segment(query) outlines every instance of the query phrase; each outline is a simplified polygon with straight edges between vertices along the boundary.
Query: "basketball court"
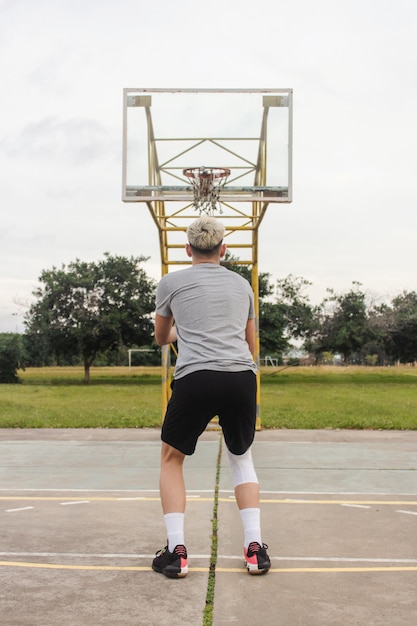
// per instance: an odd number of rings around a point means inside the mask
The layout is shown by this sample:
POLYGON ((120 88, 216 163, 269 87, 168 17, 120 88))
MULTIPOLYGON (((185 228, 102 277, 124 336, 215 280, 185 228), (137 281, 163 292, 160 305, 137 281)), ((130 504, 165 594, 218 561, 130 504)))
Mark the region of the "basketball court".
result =
MULTIPOLYGON (((190 572, 184 579, 174 581, 152 571, 151 562, 156 551, 165 545, 165 530, 158 492, 160 440, 158 430, 0 430, 0 613, 2 626, 202 625, 210 574, 215 571, 213 626, 225 624, 294 626, 383 625, 408 626, 417 622, 416 582, 417 578, 417 432, 291 431, 262 431, 259 414, 253 455, 260 482, 263 540, 269 545, 272 567, 267 576, 249 576, 243 566, 241 521, 234 500, 232 480, 219 430, 209 429, 202 436, 195 455, 186 461, 185 476, 187 490, 186 533, 190 572), (213 521, 217 517, 217 545, 213 538, 213 521)), ((202 212, 219 216, 226 227, 225 241, 239 264, 249 265, 258 312, 258 232, 267 208, 279 210, 280 203, 292 201, 292 89, 125 89, 123 104, 123 199, 149 211, 159 233, 162 275, 184 264, 184 234, 190 222, 202 212)), ((163 413, 169 396, 171 347, 165 347, 162 362, 163 413)), ((255 360, 261 356, 258 336, 255 360)))
POLYGON ((185 471, 187 490, 186 533, 190 567, 188 578, 173 581, 150 570, 155 551, 163 546, 165 532, 158 494, 159 431, 115 430, 0 430, 0 511, 1 525, 0 570, 2 626, 38 626, 110 624, 134 625, 202 624, 210 567, 217 464, 220 451, 218 491, 218 541, 213 624, 270 624, 318 626, 339 624, 409 625, 417 621, 416 579, 417 575, 417 475, 416 464, 417 432, 299 431, 261 431, 255 435, 254 458, 260 480, 263 539, 269 545, 272 567, 267 576, 250 577, 243 566, 241 523, 233 497, 232 482, 219 431, 206 431, 194 456, 187 460, 185 471))

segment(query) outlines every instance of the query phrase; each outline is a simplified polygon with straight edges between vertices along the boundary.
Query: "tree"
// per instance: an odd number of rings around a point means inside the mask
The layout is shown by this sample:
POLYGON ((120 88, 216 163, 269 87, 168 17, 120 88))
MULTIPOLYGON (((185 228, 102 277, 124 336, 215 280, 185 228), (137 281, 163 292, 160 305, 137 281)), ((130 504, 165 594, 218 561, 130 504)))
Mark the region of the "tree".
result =
POLYGON ((361 284, 353 281, 353 288, 345 294, 336 294, 333 289, 328 289, 328 295, 321 304, 315 339, 315 350, 316 354, 326 351, 340 353, 343 357, 344 362, 347 362, 352 355, 360 350, 365 343, 371 338, 370 328, 367 314, 366 295, 360 290, 361 284))
POLYGON ((259 327, 261 351, 263 355, 282 355, 289 347, 289 341, 285 334, 285 318, 282 310, 280 306, 274 303, 268 302, 260 302, 259 319, 259 327))
POLYGON ((24 363, 22 338, 20 334, 2 333, 0 336, 0 383, 7 383, 12 384, 21 382, 17 374, 17 369, 24 369, 24 363))
POLYGON ((398 360, 404 363, 408 363, 417 361, 417 293, 404 291, 403 293, 393 299, 390 305, 382 305, 373 315, 374 325, 378 330, 382 338, 386 351, 393 359, 398 360))
POLYGON ((304 293, 306 288, 312 284, 302 277, 296 277, 291 274, 286 277, 277 281, 277 300, 282 312, 286 333, 291 338, 306 340, 314 334, 317 324, 317 308, 312 306, 309 301, 308 296, 304 293))
POLYGON ((87 385, 90 381, 90 369, 98 353, 121 346, 143 345, 151 343, 153 328, 151 316, 154 309, 155 291, 155 282, 147 277, 145 271, 139 266, 148 259, 144 257, 131 257, 113 256, 106 252, 102 261, 89 263, 77 260, 61 267, 43 271, 39 279, 43 285, 33 293, 38 300, 31 306, 25 320, 28 335, 31 339, 31 344, 37 343, 43 353, 54 352, 58 360, 60 356, 70 357, 81 356, 84 366, 84 379, 87 385))
MULTIPOLYGON (((261 354, 282 354, 290 348, 292 339, 306 338, 311 336, 315 327, 316 317, 315 308, 310 304, 304 291, 310 284, 306 279, 290 275, 277 281, 276 302, 271 302, 271 297, 274 293, 274 288, 270 281, 270 273, 260 273, 258 278, 259 300, 259 327, 261 354)), ((227 252, 225 259, 222 263, 227 268, 237 272, 250 282, 252 277, 250 266, 241 264, 238 258, 227 252)))

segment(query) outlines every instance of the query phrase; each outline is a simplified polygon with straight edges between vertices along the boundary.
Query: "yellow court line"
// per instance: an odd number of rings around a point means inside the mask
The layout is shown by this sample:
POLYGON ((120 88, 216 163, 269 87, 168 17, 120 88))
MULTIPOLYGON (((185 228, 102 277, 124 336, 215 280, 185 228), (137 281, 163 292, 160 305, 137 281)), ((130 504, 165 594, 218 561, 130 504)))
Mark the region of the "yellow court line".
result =
MULTIPOLYGON (((354 573, 377 572, 417 572, 417 566, 379 566, 377 567, 312 567, 280 568, 271 568, 268 573, 354 573)), ((107 566, 54 564, 4 561, 0 561, 0 567, 11 567, 41 569, 68 570, 101 571, 130 571, 143 572, 152 571, 152 568, 148 566, 107 566)), ((221 573, 246 573, 246 570, 242 568, 232 568, 216 567, 216 572, 221 573)), ((191 567, 190 572, 208 573, 210 568, 204 567, 191 567)))
POLYGON ((24 562, 0 561, 0 567, 11 567, 48 569, 77 570, 109 571, 153 571, 149 566, 111 566, 75 565, 59 564, 37 563, 24 562))

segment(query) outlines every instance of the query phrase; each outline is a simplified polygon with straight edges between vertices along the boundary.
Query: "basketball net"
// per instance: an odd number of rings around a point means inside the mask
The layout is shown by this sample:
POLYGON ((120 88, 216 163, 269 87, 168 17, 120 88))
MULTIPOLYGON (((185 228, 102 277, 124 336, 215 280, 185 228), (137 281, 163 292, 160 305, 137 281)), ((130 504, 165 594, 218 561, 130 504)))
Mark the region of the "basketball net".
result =
POLYGON ((219 200, 221 190, 225 184, 228 176, 230 175, 230 170, 226 168, 198 167, 196 168, 190 168, 183 170, 183 174, 187 177, 192 187, 193 195, 194 198, 193 203, 194 210, 198 211, 200 215, 204 213, 208 215, 214 215, 216 211, 222 212, 221 206, 219 200))

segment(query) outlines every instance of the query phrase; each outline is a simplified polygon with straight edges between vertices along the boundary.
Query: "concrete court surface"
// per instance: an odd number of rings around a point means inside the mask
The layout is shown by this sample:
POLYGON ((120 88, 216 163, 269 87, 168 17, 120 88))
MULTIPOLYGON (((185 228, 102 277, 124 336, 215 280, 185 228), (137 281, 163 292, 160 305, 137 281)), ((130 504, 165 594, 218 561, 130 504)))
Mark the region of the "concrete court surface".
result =
POLYGON ((249 576, 243 567, 241 522, 233 497, 231 477, 219 431, 208 431, 202 436, 195 455, 187 460, 185 470, 187 493, 186 537, 191 571, 186 579, 171 580, 151 570, 150 563, 156 550, 164 545, 165 532, 158 495, 160 432, 151 430, 0 430, 0 626, 202 625, 208 581, 217 460, 221 448, 220 479, 218 497, 218 544, 213 625, 329 626, 373 625, 410 626, 417 623, 417 432, 325 431, 268 430, 257 432, 253 452, 261 487, 263 540, 268 543, 273 567, 267 576, 249 576))

